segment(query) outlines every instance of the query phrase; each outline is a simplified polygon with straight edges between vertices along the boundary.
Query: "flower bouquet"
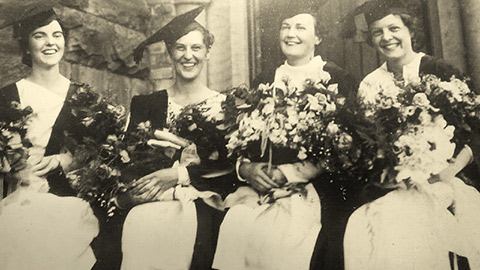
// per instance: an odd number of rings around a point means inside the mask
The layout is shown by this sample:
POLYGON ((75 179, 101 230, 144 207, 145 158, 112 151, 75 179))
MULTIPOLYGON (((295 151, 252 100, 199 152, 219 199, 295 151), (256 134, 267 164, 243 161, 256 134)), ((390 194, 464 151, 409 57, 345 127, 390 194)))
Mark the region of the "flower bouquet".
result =
POLYGON ((196 146, 201 162, 213 162, 226 159, 227 155, 227 151, 225 146, 227 142, 225 137, 229 130, 223 121, 225 117, 222 106, 225 97, 222 95, 216 95, 201 102, 184 107, 180 113, 171 121, 171 132, 194 143, 196 146))
POLYGON ((120 105, 114 105, 87 85, 79 85, 75 93, 66 101, 75 120, 71 123, 66 131, 65 148, 72 153, 73 160, 69 167, 64 169, 72 187, 78 194, 78 196, 107 210, 108 216, 113 216, 116 208, 115 199, 118 194, 126 191, 132 181, 164 167, 170 167, 173 163, 172 156, 168 154, 162 149, 150 146, 149 141, 154 138, 154 131, 149 121, 139 123, 136 129, 125 131, 126 116, 124 107, 120 105))
POLYGON ((449 161, 453 158, 456 144, 462 145, 468 143, 471 134, 480 127, 479 116, 480 100, 469 88, 465 80, 459 80, 453 76, 449 82, 443 81, 433 75, 425 75, 418 80, 405 85, 402 81, 398 81, 393 85, 377 90, 373 102, 366 102, 366 108, 372 124, 377 127, 377 144, 380 154, 384 159, 384 167, 388 169, 389 179, 393 179, 397 183, 404 181, 417 186, 427 184, 430 177, 439 173, 448 166, 449 161))
POLYGON ((121 141, 125 124, 125 107, 113 105, 87 85, 82 84, 77 87, 76 91, 66 102, 74 119, 65 131, 66 138, 64 148, 72 154, 72 163, 64 169, 73 189, 77 192, 77 196, 106 208, 112 213, 114 195, 121 190, 126 188, 120 177, 122 169, 130 160, 126 145, 121 141))
POLYGON ((365 140, 369 136, 362 130, 360 114, 353 108, 345 105, 345 97, 338 94, 337 84, 329 84, 330 76, 315 81, 306 79, 303 89, 291 88, 279 89, 272 85, 260 85, 258 89, 247 91, 234 89, 227 100, 236 105, 238 129, 231 134, 227 147, 231 156, 247 158, 252 161, 259 161, 268 162, 269 167, 266 173, 270 173, 271 166, 307 160, 319 166, 322 173, 326 173, 330 177, 329 181, 336 181, 340 189, 344 189, 352 179, 364 179, 365 172, 369 170, 372 165, 374 157, 366 148, 374 145, 365 140), (244 102, 238 102, 243 95, 244 102))
POLYGON ((15 101, 12 101, 9 106, 0 106, 0 172, 6 173, 14 171, 19 171, 26 167, 27 149, 31 144, 25 136, 27 131, 26 127, 29 118, 33 112, 31 107, 21 108, 19 103, 15 101))

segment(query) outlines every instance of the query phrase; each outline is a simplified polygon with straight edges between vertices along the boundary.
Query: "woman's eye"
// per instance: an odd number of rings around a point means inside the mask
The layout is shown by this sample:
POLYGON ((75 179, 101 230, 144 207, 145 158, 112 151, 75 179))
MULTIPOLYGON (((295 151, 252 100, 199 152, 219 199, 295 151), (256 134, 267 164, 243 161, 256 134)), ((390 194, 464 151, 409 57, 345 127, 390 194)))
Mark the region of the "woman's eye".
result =
POLYGON ((390 31, 395 32, 399 31, 400 29, 400 27, 398 26, 392 26, 391 28, 390 26, 390 31))
POLYGON ((32 37, 35 39, 39 39, 43 38, 43 35, 39 34, 35 35, 32 37))
POLYGON ((304 26, 297 26, 296 28, 299 30, 306 30, 306 27, 304 26))
POLYGON ((63 37, 63 33, 56 33, 53 35, 54 36, 52 37, 59 38, 63 37))
POLYGON ((373 30, 375 31, 371 31, 371 35, 374 37, 380 36, 382 33, 382 31, 378 30, 373 30))

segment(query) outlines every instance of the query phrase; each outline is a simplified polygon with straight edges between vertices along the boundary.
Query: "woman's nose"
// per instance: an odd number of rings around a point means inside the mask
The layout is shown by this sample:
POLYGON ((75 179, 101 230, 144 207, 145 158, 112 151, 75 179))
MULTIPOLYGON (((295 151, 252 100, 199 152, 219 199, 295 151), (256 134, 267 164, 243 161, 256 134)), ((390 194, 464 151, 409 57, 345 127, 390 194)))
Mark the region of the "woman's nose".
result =
POLYGON ((384 40, 388 40, 392 38, 392 33, 388 30, 384 30, 382 34, 382 39, 384 40))
POLYGON ((188 59, 192 58, 193 53, 191 49, 190 48, 186 48, 184 56, 187 60, 188 59))
POLYGON ((288 37, 292 37, 296 36, 296 29, 294 27, 290 27, 287 31, 287 35, 288 37))
POLYGON ((52 36, 48 35, 46 39, 46 45, 54 45, 55 41, 53 40, 56 39, 52 36))

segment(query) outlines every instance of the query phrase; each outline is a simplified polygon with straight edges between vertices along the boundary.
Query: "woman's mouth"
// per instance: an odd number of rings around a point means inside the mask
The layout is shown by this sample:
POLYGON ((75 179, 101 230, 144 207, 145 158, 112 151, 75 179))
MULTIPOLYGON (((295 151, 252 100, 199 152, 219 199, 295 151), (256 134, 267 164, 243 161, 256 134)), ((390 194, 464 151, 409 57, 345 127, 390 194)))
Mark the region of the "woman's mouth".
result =
POLYGON ((55 49, 45 49, 47 50, 43 50, 42 53, 45 55, 52 55, 57 53, 57 50, 55 49))
POLYGON ((387 43, 389 44, 385 44, 381 46, 381 48, 388 51, 392 51, 399 47, 401 45, 398 43, 387 43))
POLYGON ((192 62, 185 62, 180 64, 182 65, 182 66, 187 69, 191 69, 195 67, 196 65, 196 63, 192 62))
POLYGON ((284 41, 284 45, 285 44, 288 46, 292 46, 300 44, 301 43, 297 41, 287 40, 288 41, 284 41))

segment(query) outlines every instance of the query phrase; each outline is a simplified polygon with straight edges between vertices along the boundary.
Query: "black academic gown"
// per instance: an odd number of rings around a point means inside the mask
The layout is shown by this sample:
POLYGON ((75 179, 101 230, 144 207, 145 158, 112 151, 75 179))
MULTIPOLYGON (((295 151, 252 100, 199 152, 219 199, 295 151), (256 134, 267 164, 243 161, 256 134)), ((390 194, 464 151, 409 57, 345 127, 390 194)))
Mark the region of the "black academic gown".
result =
MULTIPOLYGON (((219 228, 224 216, 224 212, 219 211, 207 205, 201 200, 196 200, 195 202, 197 213, 197 220, 198 224, 191 269, 210 269, 212 264, 216 245, 219 228)), ((161 129, 166 127, 166 123, 168 104, 168 96, 166 91, 162 90, 148 95, 139 95, 132 98, 130 111, 131 115, 129 129, 135 129, 139 123, 149 120, 154 129, 161 129)), ((224 197, 235 190, 237 185, 237 179, 234 172, 220 177, 206 179, 201 177, 206 171, 207 173, 210 169, 208 165, 201 164, 187 167, 192 186, 201 191, 209 190, 216 192, 224 197)))
MULTIPOLYGON (((332 175, 321 175, 311 181, 320 197, 322 210, 321 211, 322 228, 319 234, 313 253, 310 266, 311 269, 320 270, 344 270, 343 243, 343 239, 346 226, 349 216, 360 203, 355 196, 356 192, 350 189, 351 196, 344 199, 338 185, 331 181, 332 175)), ((324 70, 330 73, 331 77, 329 84, 333 84, 337 83, 339 94, 346 96, 347 102, 355 102, 358 89, 358 82, 353 75, 331 62, 327 62, 324 67, 324 70)), ((275 76, 275 68, 261 73, 259 76, 252 81, 251 87, 256 87, 260 84, 273 83, 275 76)))

